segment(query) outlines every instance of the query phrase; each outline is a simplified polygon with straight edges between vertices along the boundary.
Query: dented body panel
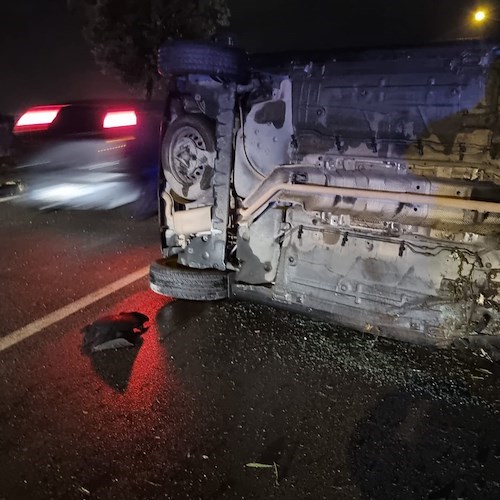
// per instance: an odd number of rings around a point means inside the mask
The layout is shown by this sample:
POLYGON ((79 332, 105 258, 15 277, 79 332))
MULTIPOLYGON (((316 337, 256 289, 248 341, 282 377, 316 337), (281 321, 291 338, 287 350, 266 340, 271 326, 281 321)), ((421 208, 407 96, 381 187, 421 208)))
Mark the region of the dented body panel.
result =
MULTIPOLYGON (((224 269, 230 274, 231 293, 236 296, 258 298, 292 308, 329 314, 338 322, 372 333, 397 337, 417 342, 447 345, 458 339, 496 338, 499 332, 500 236, 500 145, 499 92, 500 84, 499 49, 493 44, 469 42, 427 47, 360 51, 254 59, 251 82, 240 86, 198 75, 189 75, 171 80, 165 127, 183 113, 201 114, 213 122, 216 150, 213 179, 198 198, 174 202, 172 206, 187 218, 202 207, 211 207, 212 227, 195 235, 178 232, 162 218, 163 256, 177 255, 180 263, 190 267, 224 269)), ((164 199, 172 194, 168 179, 162 186, 164 199)))

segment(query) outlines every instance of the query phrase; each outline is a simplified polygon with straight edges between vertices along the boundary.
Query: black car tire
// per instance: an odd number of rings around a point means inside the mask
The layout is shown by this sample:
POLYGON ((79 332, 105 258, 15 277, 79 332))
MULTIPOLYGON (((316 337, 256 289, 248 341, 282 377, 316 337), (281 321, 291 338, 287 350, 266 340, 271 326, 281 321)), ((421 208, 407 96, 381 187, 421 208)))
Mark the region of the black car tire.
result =
POLYGON ((168 41, 158 51, 158 67, 160 74, 165 76, 170 75, 201 74, 245 84, 248 80, 248 61, 247 54, 242 50, 236 48, 207 42, 181 41, 168 41))
POLYGON ((162 259, 155 262, 150 266, 150 288, 155 292, 163 295, 181 299, 201 301, 212 301, 224 299, 228 297, 228 273, 211 269, 194 269, 178 265, 176 257, 171 257, 166 259, 162 259))
POLYGON ((204 157, 205 153, 215 161, 216 142, 213 124, 203 115, 186 114, 181 116, 170 123, 163 138, 161 150, 163 170, 165 178, 172 193, 180 200, 191 201, 199 199, 211 186, 211 177, 215 166, 208 161, 204 163, 202 159, 198 165, 199 170, 194 172, 182 171, 179 162, 175 162, 176 154, 176 148, 183 140, 191 144, 191 155, 204 157))

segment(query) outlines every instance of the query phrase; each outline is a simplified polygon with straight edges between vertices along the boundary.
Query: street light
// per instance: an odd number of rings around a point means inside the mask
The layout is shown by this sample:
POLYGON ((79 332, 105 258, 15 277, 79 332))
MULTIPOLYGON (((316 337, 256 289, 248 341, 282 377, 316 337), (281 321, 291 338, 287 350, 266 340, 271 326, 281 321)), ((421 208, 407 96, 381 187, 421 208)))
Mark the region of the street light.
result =
POLYGON ((476 23, 481 23, 485 22, 487 18, 487 14, 485 10, 483 9, 479 9, 474 12, 473 18, 476 23))

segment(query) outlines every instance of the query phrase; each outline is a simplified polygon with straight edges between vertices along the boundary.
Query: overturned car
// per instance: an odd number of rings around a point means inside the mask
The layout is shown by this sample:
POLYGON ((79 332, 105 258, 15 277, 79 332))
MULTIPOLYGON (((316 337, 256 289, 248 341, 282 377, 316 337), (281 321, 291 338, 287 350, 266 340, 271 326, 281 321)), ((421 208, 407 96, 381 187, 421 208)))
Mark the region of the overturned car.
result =
POLYGON ((250 57, 233 47, 179 41, 166 43, 159 51, 159 69, 169 82, 161 154, 160 218, 163 258, 150 266, 150 286, 159 293, 185 299, 212 300, 231 297, 252 299, 304 311, 329 315, 337 322, 364 331, 421 343, 448 345, 462 338, 472 342, 499 341, 500 267, 500 120, 499 115, 500 45, 472 41, 431 46, 250 57))

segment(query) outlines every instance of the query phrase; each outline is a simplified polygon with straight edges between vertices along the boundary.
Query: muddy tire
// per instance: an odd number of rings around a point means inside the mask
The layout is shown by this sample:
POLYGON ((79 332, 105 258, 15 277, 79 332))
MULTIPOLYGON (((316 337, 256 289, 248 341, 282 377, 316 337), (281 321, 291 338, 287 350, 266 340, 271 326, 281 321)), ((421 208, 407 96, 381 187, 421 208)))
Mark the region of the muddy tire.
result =
POLYGON ((180 299, 203 301, 212 301, 224 299, 228 297, 228 277, 227 273, 211 269, 195 269, 184 267, 178 264, 176 256, 165 259, 158 260, 150 266, 150 287, 154 292, 164 295, 180 299))
POLYGON ((248 59, 245 52, 237 48, 205 42, 185 41, 169 41, 160 48, 158 54, 158 70, 163 76, 172 75, 200 74, 245 84, 248 79, 248 59))
POLYGON ((198 200, 212 188, 212 178, 215 166, 215 134, 213 124, 203 116, 186 114, 174 120, 168 127, 163 139, 161 151, 163 171, 168 184, 172 192, 180 199, 188 201, 198 200))

